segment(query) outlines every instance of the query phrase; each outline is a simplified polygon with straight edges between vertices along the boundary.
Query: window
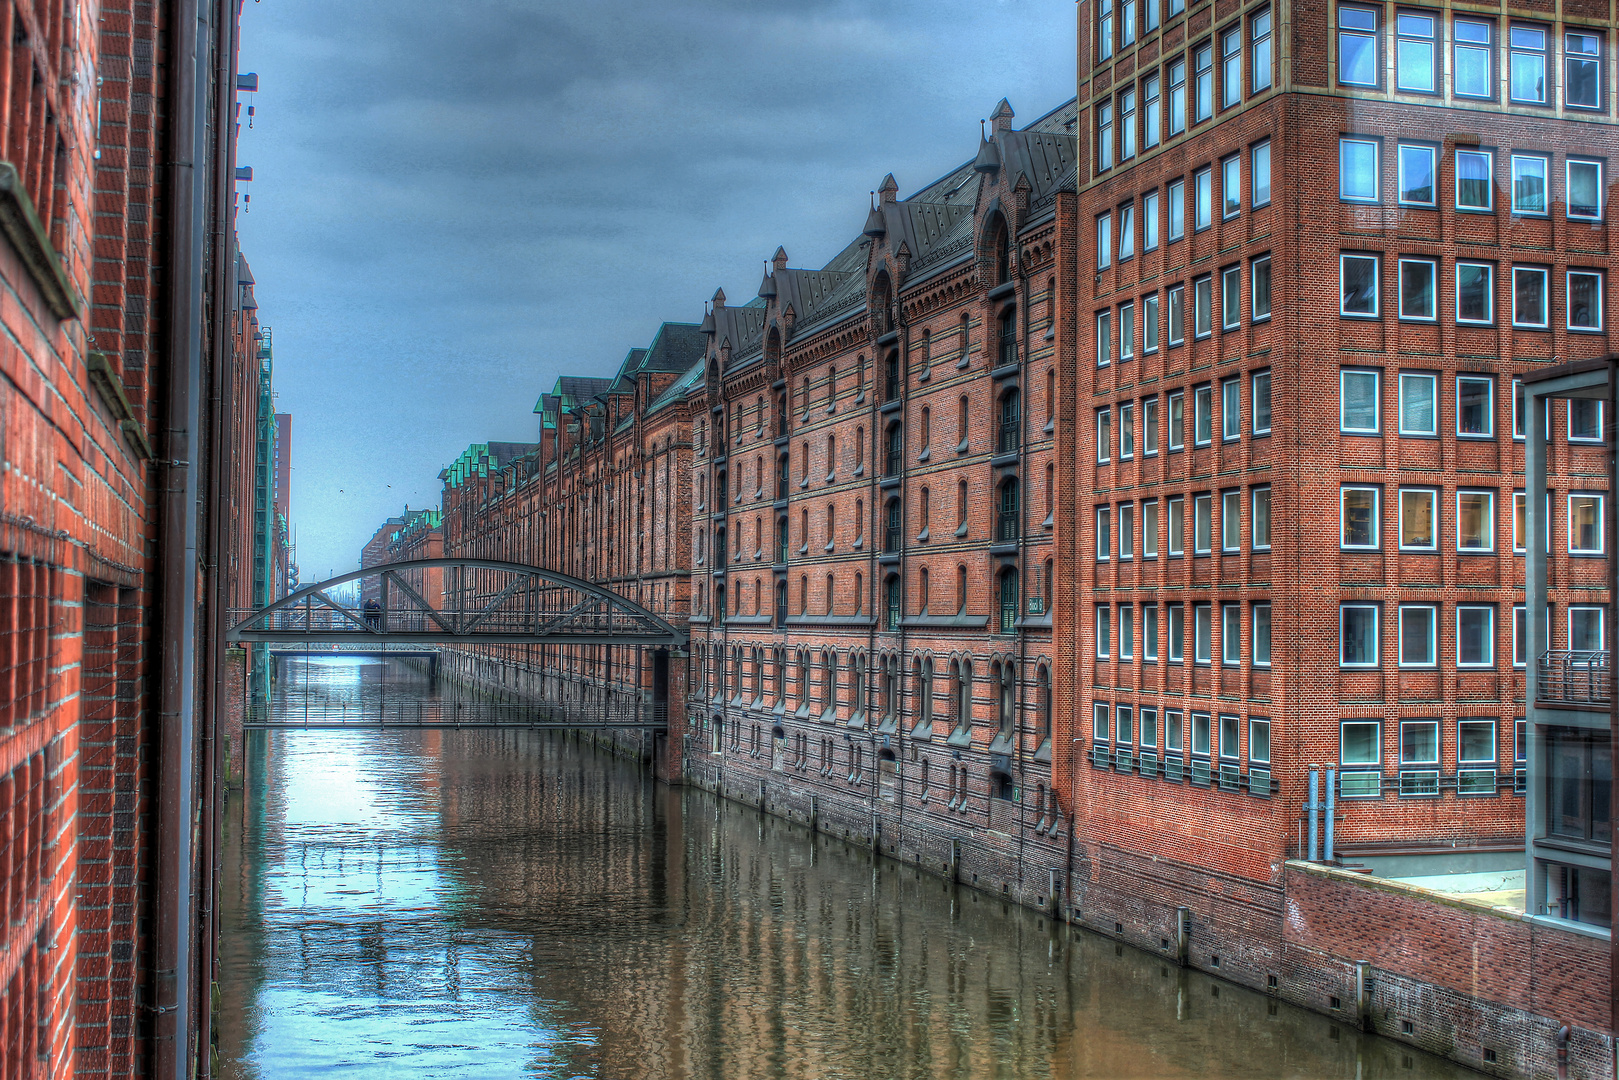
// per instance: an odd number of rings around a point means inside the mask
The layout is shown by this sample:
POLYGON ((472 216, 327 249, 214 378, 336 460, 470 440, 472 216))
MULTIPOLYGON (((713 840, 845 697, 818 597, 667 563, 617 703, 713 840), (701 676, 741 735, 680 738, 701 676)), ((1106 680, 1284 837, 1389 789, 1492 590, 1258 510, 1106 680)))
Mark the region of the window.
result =
POLYGON ((1345 604, 1340 606, 1340 664, 1345 667, 1376 667, 1378 663, 1378 609, 1375 605, 1363 604, 1345 604))
POLYGON ((1119 404, 1120 451, 1120 459, 1128 459, 1133 457, 1135 452, 1135 440, 1134 407, 1133 403, 1126 402, 1119 404))
POLYGON ((1175 663, 1183 663, 1184 633, 1184 611, 1183 604, 1168 604, 1168 621, 1167 625, 1168 637, 1168 661, 1175 663))
POLYGON ((1145 29, 1149 31, 1156 29, 1160 25, 1159 0, 1145 0, 1143 11, 1145 29))
POLYGON ((1543 104, 1547 101, 1545 86, 1547 35, 1543 28, 1515 25, 1510 28, 1509 40, 1510 50, 1510 92, 1512 101, 1543 104))
POLYGON ((1221 323, 1222 329, 1227 331, 1237 329, 1240 324, 1240 267, 1233 266, 1224 269, 1221 274, 1222 318, 1221 323))
POLYGON ((1133 605, 1121 604, 1118 611, 1119 631, 1118 653, 1120 661, 1129 661, 1133 659, 1134 653, 1134 638, 1135 630, 1133 605))
POLYGON ((1271 145, 1269 140, 1255 145, 1251 151, 1251 206, 1256 209, 1269 204, 1271 197, 1271 145))
POLYGON ((1118 260, 1122 262, 1132 258, 1135 252, 1135 239, 1134 212, 1132 204, 1120 208, 1119 215, 1118 260))
MULTIPOLYGON (((1513 548, 1515 553, 1524 554, 1524 538, 1526 531, 1526 494, 1522 491, 1516 491, 1513 496, 1513 548)), ((1551 550, 1549 530, 1548 526, 1551 518, 1552 493, 1547 491, 1544 511, 1538 518, 1538 531, 1543 542, 1542 547, 1548 554, 1551 550)))
POLYGON ((1195 112, 1194 123, 1209 119, 1213 111, 1213 50, 1210 44, 1205 43, 1194 50, 1195 71, 1195 112))
POLYGON ((1494 606, 1460 605, 1457 609, 1456 643, 1458 667, 1488 668, 1494 666, 1494 606))
POLYGON ((1396 85, 1399 90, 1432 93, 1437 89, 1435 53, 1436 19, 1431 16, 1401 11, 1396 17, 1396 85))
POLYGON ((1271 490, 1268 485, 1253 488, 1251 492, 1251 545, 1256 550, 1268 550, 1271 545, 1271 490))
POLYGON ((1193 604, 1194 661, 1198 664, 1209 664, 1211 660, 1211 606, 1207 603, 1193 604))
POLYGON ((1233 489, 1221 493, 1221 522, 1222 552, 1240 552, 1241 532, 1241 517, 1240 512, 1241 494, 1239 490, 1233 489))
POLYGON ((1430 605, 1402 605, 1399 609, 1398 629, 1399 637, 1399 662, 1401 667, 1431 667, 1435 665, 1436 645, 1436 608, 1430 605))
POLYGON ((1375 797, 1381 795, 1381 777, 1375 770, 1381 763, 1380 721, 1342 721, 1340 732, 1340 796, 1345 797, 1375 797))
POLYGON ((1156 500, 1150 500, 1142 503, 1142 540, 1143 558, 1156 558, 1158 554, 1158 504, 1156 500))
POLYGON ((1269 88, 1272 83, 1272 15, 1268 9, 1255 14, 1250 21, 1250 31, 1252 43, 1251 63, 1252 67, 1252 91, 1256 93, 1269 88))
POLYGON ((1106 463, 1110 461, 1111 453, 1111 414, 1109 408, 1103 408, 1097 411, 1097 459, 1099 463, 1106 463))
POLYGON ((1544 216, 1547 212, 1547 191, 1548 159, 1542 156, 1513 154, 1511 158, 1512 182, 1512 210, 1514 214, 1544 216))
POLYGON ((1178 496, 1168 499, 1168 555, 1179 556, 1183 554, 1184 531, 1184 498, 1178 496))
POLYGON ((1496 795, 1496 743, 1497 721, 1493 718, 1473 718, 1458 720, 1458 795, 1496 795), (1487 767, 1466 768, 1470 765, 1487 767))
POLYGON ((1568 549, 1570 554, 1603 554, 1604 548, 1603 521, 1602 517, 1603 495, 1591 493, 1570 493, 1568 497, 1568 549))
POLYGON ((1436 203, 1435 164, 1435 150, 1433 146, 1400 144, 1398 148, 1398 180, 1399 200, 1402 204, 1432 206, 1436 203))
POLYGON ((1207 167, 1194 173, 1194 230, 1205 230, 1212 224, 1212 170, 1207 167))
POLYGON ((1602 166, 1601 162, 1574 160, 1566 161, 1566 214, 1572 219, 1597 220, 1601 219, 1604 194, 1602 179, 1602 166))
POLYGON ((1602 329, 1603 320, 1602 303, 1602 276, 1600 272, 1583 270, 1569 270, 1567 274, 1567 326, 1572 331, 1597 331, 1602 329))
POLYGON ((1493 265, 1486 263, 1456 262, 1456 318, 1459 323, 1488 324, 1493 322, 1493 265))
POLYGON ((1224 381, 1221 386, 1222 396, 1222 438, 1228 441, 1240 437, 1240 380, 1233 378, 1224 381))
POLYGON ((1212 439, 1212 387, 1206 383, 1194 388, 1194 440, 1196 445, 1208 445, 1212 439))
POLYGON ((1481 553, 1494 551, 1495 526, 1494 519, 1494 491, 1460 490, 1457 494, 1457 548, 1459 552, 1481 553))
POLYGON ((1453 26, 1453 86, 1455 94, 1462 97, 1489 98, 1494 96, 1492 23, 1457 18, 1453 26))
POLYGON ((1184 396, 1182 392, 1176 391, 1169 396, 1169 447, 1172 452, 1183 448, 1184 413, 1184 396))
POLYGON ((1434 550, 1437 546, 1437 527, 1436 522, 1437 492, 1432 489, 1402 489, 1399 493, 1399 535, 1400 547, 1405 550, 1434 550))
POLYGON ((1378 526, 1380 489, 1368 486, 1344 486, 1341 490, 1341 547, 1348 549, 1376 549, 1379 545, 1378 526))
POLYGON ((1135 92, 1132 88, 1120 92, 1119 99, 1119 157, 1121 161, 1131 160, 1136 154, 1136 137, 1135 92))
POLYGON ((1108 561, 1111 553, 1111 511, 1109 507, 1104 506, 1096 508, 1096 559, 1100 562, 1108 561))
POLYGON ((1437 434, 1437 375, 1402 373, 1399 377, 1400 405, 1399 418, 1400 422, 1399 429, 1401 435, 1429 436, 1437 434))
POLYGON ((1112 0, 1100 0, 1099 6, 1098 53, 1099 59, 1106 60, 1113 56, 1113 23, 1112 0))
POLYGON ((1221 162, 1222 178, 1222 218, 1227 219, 1234 217, 1241 211, 1241 157, 1233 156, 1221 162))
POLYGON ((1168 290, 1168 341, 1172 347, 1184 342, 1184 285, 1175 285, 1168 290))
POLYGON ((1207 493, 1193 495, 1194 511, 1194 530, 1193 534, 1194 554, 1205 555, 1210 553, 1212 540, 1212 496, 1207 493))
POLYGON ((1548 324, 1548 272, 1545 268, 1525 267, 1513 267, 1513 323, 1515 327, 1545 329, 1548 324))
POLYGON ((1110 365, 1112 352, 1111 331, 1111 312, 1103 311, 1096 315, 1096 363, 1098 367, 1104 367, 1110 365))
POLYGON ((1564 85, 1565 103, 1569 108, 1601 108, 1600 82, 1601 40, 1597 34, 1586 32, 1567 32, 1565 36, 1565 81, 1564 85))
POLYGON ((1602 439, 1602 401, 1593 399, 1569 399, 1568 404, 1568 437, 1571 442, 1589 442, 1600 443, 1602 439))
POLYGON ((1241 102, 1242 95, 1242 33, 1240 25, 1230 28, 1221 37, 1221 108, 1230 107, 1241 102))
MULTIPOLYGON (((1525 438, 1526 421, 1523 408, 1522 381, 1516 378, 1512 380, 1511 391, 1513 439, 1518 440, 1525 438)), ((1544 439, 1550 442, 1550 416, 1549 399, 1542 398, 1542 403, 1540 422, 1544 439)))
POLYGON ((999 631, 1005 635, 1015 631, 1019 613, 1019 582, 1017 568, 1005 570, 1001 575, 999 582, 999 631))
POLYGON ((1194 316, 1194 335, 1199 338, 1206 337, 1211 333, 1212 315, 1212 279, 1207 275, 1193 280, 1194 316))
POLYGON ((1456 209, 1468 211, 1489 211, 1493 209, 1493 154, 1487 151, 1458 149, 1455 154, 1456 164, 1456 209))
POLYGON ((1118 743, 1127 745, 1134 742, 1133 707, 1126 705, 1117 705, 1115 712, 1116 722, 1115 727, 1116 739, 1118 743))
POLYGON ((1571 652, 1600 652, 1604 647, 1603 607, 1598 606, 1582 605, 1569 607, 1568 616, 1568 647, 1571 652))
POLYGON ((1154 251, 1159 246, 1159 196, 1155 191, 1143 196, 1142 207, 1143 251, 1154 251))
POLYGON ((1108 659, 1111 654, 1111 619, 1110 610, 1107 605, 1098 605, 1096 609, 1096 655, 1098 659, 1108 659))
POLYGON ((1372 9, 1340 5, 1338 19, 1338 81, 1346 85, 1375 87, 1378 83, 1377 12, 1372 9))
POLYGON ((1131 503, 1123 503, 1118 508, 1119 544, 1119 556, 1121 560, 1130 560, 1134 558, 1136 545, 1134 507, 1131 503))
POLYGON ((1252 610, 1252 660, 1255 666, 1266 667, 1271 666, 1271 605, 1267 603, 1256 603, 1252 610))
POLYGON ((1439 796, 1439 779, 1437 766, 1439 761, 1438 720, 1401 721, 1400 728, 1400 796, 1405 797, 1415 796, 1434 797, 1439 796))
POLYGON ((1158 401, 1156 397, 1144 399, 1142 404, 1143 456, 1155 456, 1158 452, 1158 401))
POLYGON ((1344 369, 1340 374, 1340 432, 1351 434, 1376 434, 1380 432, 1380 412, 1379 407, 1380 385, 1380 374, 1375 371, 1344 369))
MULTIPOLYGON (((1524 605, 1515 605, 1513 611, 1514 622, 1513 627, 1513 667, 1523 668, 1525 663, 1525 653, 1528 647, 1526 622, 1524 605)), ((1550 646, 1551 614, 1551 605, 1547 604, 1543 613, 1543 623, 1538 644, 1540 651, 1546 651, 1550 646)))
POLYGON ((1135 354, 1134 346, 1135 336, 1135 309, 1132 303, 1122 304, 1119 310, 1119 354, 1121 360, 1133 359, 1135 354))
POLYGON ((1168 237, 1170 241, 1180 240, 1185 234, 1185 204, 1184 181, 1176 180, 1169 183, 1167 188, 1168 224, 1168 237))
POLYGON ((1238 666, 1241 662, 1241 633, 1240 629, 1241 619, 1241 607, 1236 604, 1224 604, 1221 610, 1222 666, 1238 666))
POLYGON ((1269 319, 1271 314, 1271 258, 1267 255, 1252 260, 1251 269, 1251 319, 1256 322, 1269 319))
POLYGON ((1142 91, 1144 106, 1143 125, 1144 129, 1143 140, 1145 148, 1156 147, 1161 140, 1161 117, 1160 78, 1155 74, 1144 79, 1142 91))
POLYGON ((1186 109, 1185 60, 1176 60, 1169 65, 1168 74, 1169 89, 1167 125, 1169 135, 1173 136, 1184 131, 1186 123, 1186 109))
POLYGON ((1094 702, 1093 707, 1093 740, 1101 742, 1109 741, 1111 735, 1110 718, 1110 705, 1105 702, 1094 702))
POLYGON ((1104 171, 1112 167, 1113 141, 1113 105, 1105 102, 1099 105, 1097 113, 1098 135, 1098 158, 1097 165, 1098 171, 1104 171))
POLYGON ((1379 198, 1379 146, 1377 142, 1368 140, 1343 138, 1340 142, 1340 198, 1347 201, 1376 203, 1379 198))
POLYGON ((1142 637, 1144 658, 1148 661, 1155 663, 1158 659, 1158 610, 1156 605, 1145 604, 1142 610, 1142 637))
POLYGON ((1271 374, 1269 370, 1253 373, 1250 379, 1251 409, 1251 423, 1252 433, 1256 435, 1268 434, 1271 428, 1271 374))
POLYGON ((1404 319, 1433 321, 1436 317, 1436 265, 1433 261, 1417 259, 1399 259, 1399 316, 1404 319))
POLYGON ((1096 220, 1096 234, 1097 268, 1105 268, 1111 265, 1111 215, 1105 213, 1098 216, 1096 220))
POLYGON ((1341 283, 1341 314, 1346 317, 1377 317, 1379 310, 1378 256, 1340 254, 1341 283))

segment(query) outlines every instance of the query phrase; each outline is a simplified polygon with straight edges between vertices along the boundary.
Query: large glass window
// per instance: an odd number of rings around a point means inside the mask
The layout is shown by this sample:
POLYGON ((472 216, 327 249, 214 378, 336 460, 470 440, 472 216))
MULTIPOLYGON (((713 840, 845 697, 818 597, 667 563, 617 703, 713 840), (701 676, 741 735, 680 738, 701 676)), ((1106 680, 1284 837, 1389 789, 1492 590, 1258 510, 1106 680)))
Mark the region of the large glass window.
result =
POLYGON ((1527 267, 1514 267, 1512 271, 1513 291, 1512 324, 1517 327, 1543 329, 1548 326, 1548 272, 1545 268, 1527 267))
POLYGON ((1571 554, 1602 554, 1604 550, 1604 540, 1602 515, 1603 495, 1594 493, 1570 493, 1568 497, 1568 549, 1571 554))
POLYGON ((1492 53, 1492 23, 1458 18, 1453 25, 1454 93, 1460 97, 1491 98, 1494 92, 1492 53))
POLYGON ((1602 215, 1604 192, 1602 177, 1602 162, 1571 159, 1566 162, 1566 212, 1570 219, 1599 220, 1602 215))
POLYGON ((1271 605, 1267 603, 1256 603, 1252 610, 1252 659, 1255 666, 1266 667, 1271 666, 1271 605))
POLYGON ((1142 202, 1142 211, 1143 251, 1154 251, 1159 246, 1159 195, 1155 191, 1144 196, 1142 202))
POLYGON ((1374 720, 1342 721, 1340 737, 1340 795, 1345 798, 1362 797, 1375 797, 1381 795, 1381 779, 1377 769, 1381 762, 1381 737, 1380 722, 1374 720))
POLYGON ((1104 171, 1112 167, 1113 145, 1113 105, 1104 102, 1098 108, 1097 114, 1098 134, 1098 171, 1104 171))
POLYGON ((1251 319, 1256 322, 1269 318, 1271 313, 1271 257, 1267 255, 1254 259, 1251 265, 1251 319))
POLYGON ((1379 197, 1378 143, 1372 140, 1341 138, 1340 143, 1340 197, 1346 201, 1367 202, 1377 202, 1379 197))
POLYGON ((1399 434, 1411 436, 1431 436, 1437 434, 1437 375, 1425 373, 1402 373, 1399 377, 1400 411, 1399 434))
POLYGON ((1143 80, 1142 92, 1144 105, 1143 114, 1143 138, 1144 146, 1149 149, 1158 145, 1161 140, 1162 105, 1160 95, 1160 77, 1154 73, 1143 80))
POLYGON ((1251 512, 1252 518, 1251 543, 1254 550, 1268 550, 1271 545, 1271 490, 1268 485, 1251 489, 1251 512))
POLYGON ((1396 85, 1400 90, 1432 93, 1437 89, 1436 76, 1435 47, 1437 20, 1433 16, 1402 11, 1396 17, 1396 85))
POLYGON ((1398 170, 1399 200, 1402 204, 1432 206, 1436 201, 1435 166, 1436 152, 1434 147, 1426 145, 1399 144, 1398 149, 1398 170))
POLYGON ((1222 107, 1229 107, 1240 103, 1242 95, 1242 34, 1240 25, 1231 28, 1221 36, 1221 99, 1222 107))
POLYGON ((1167 127, 1169 135, 1177 135, 1185 130, 1187 117, 1186 104, 1186 68, 1184 60, 1174 60, 1169 66, 1167 75, 1169 86, 1167 110, 1167 127))
POLYGON ((1569 108, 1601 108, 1600 77, 1601 53, 1601 37, 1594 32, 1572 31, 1565 34, 1565 80, 1564 89, 1565 103, 1569 108))
POLYGON ((1343 5, 1338 8, 1338 76, 1340 84, 1375 87, 1378 83, 1377 12, 1373 9, 1343 5))
POLYGON ((1437 492, 1432 489, 1402 489, 1399 493, 1399 532, 1400 548, 1407 550, 1434 550, 1437 546, 1437 492))
POLYGON ((1436 280, 1436 265, 1433 261, 1424 259, 1399 259, 1399 316, 1404 319, 1432 321, 1436 318, 1437 293, 1436 280))
POLYGON ((1464 376, 1457 377, 1457 434, 1462 437, 1484 437, 1493 436, 1493 380, 1486 376, 1464 376))
POLYGON ((1268 9, 1254 14, 1250 21, 1250 28, 1252 43, 1251 65, 1252 69, 1252 90, 1256 93, 1270 87, 1272 82, 1272 15, 1268 9))
POLYGON ((1600 331, 1603 324, 1602 295, 1602 276, 1600 272, 1584 270, 1569 270, 1567 274, 1567 326, 1572 331, 1600 331))
MULTIPOLYGON (((1590 731, 1568 727, 1549 727, 1546 731, 1546 830, 1552 836, 1611 844, 1613 837, 1611 813, 1611 790, 1613 771, 1613 748, 1607 731, 1590 731)), ((1595 875, 1590 875, 1593 885, 1601 880, 1595 875)))
POLYGON ((1380 493, 1378 488, 1369 486, 1344 486, 1341 490, 1341 547, 1348 549, 1374 549, 1378 547, 1378 508, 1380 493))
POLYGON ((1456 263, 1456 318, 1459 323, 1489 324, 1493 321, 1493 265, 1486 263, 1460 262, 1456 263))
POLYGON ((1375 371, 1345 369, 1340 374, 1340 430, 1345 433, 1356 434, 1376 434, 1380 431, 1379 388, 1380 374, 1375 371))
POLYGON ((1270 204, 1271 196, 1271 145, 1268 140, 1254 146, 1251 151, 1251 184, 1252 192, 1251 205, 1255 208, 1270 204))
POLYGON ((1516 102, 1544 104, 1547 100, 1545 83, 1547 34, 1543 28, 1513 24, 1509 33, 1510 57, 1510 91, 1512 100, 1516 102))
POLYGON ((1194 230, 1200 230, 1208 228, 1212 222, 1212 170, 1207 167, 1194 173, 1194 230))
POLYGON ((1462 490, 1457 492, 1457 550, 1466 553, 1493 552, 1495 535, 1494 505, 1495 495, 1494 491, 1462 490))
POLYGON ((1430 605, 1402 605, 1399 609, 1399 662, 1401 667, 1433 667, 1436 661, 1436 608, 1430 605))
POLYGON ((1512 209, 1515 214, 1530 215, 1546 215, 1547 209, 1548 158, 1542 156, 1513 154, 1511 158, 1512 178, 1512 209))
POLYGON ((1376 317, 1379 312, 1378 256, 1359 254, 1340 254, 1341 282, 1341 314, 1347 317, 1376 317))
POLYGON ((1195 70, 1195 113, 1194 122, 1200 122, 1208 119, 1212 116, 1214 99, 1213 76, 1213 49, 1211 44, 1205 43, 1194 50, 1195 70))
POLYGON ((1456 206, 1457 210, 1490 211, 1493 207, 1493 155, 1490 151, 1458 149, 1455 154, 1456 174, 1456 206))
POLYGON ((1185 234, 1185 207, 1184 180, 1171 181, 1167 187, 1168 227, 1168 237, 1170 241, 1180 240, 1185 234))
POLYGON ((1378 663, 1378 609, 1375 605, 1363 604, 1343 604, 1340 609, 1340 664, 1345 667, 1375 667, 1378 663))

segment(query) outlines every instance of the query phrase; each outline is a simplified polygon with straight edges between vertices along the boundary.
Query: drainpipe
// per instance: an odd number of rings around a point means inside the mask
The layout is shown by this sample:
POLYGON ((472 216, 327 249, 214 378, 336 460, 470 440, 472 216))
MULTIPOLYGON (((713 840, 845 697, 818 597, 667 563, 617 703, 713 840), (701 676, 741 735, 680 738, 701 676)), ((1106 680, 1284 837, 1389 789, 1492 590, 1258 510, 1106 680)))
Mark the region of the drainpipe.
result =
POLYGON ((203 247, 207 239, 208 176, 195 163, 210 161, 208 127, 206 14, 198 0, 181 0, 176 6, 172 43, 171 100, 179 105, 171 114, 165 170, 171 233, 165 254, 169 267, 165 317, 170 332, 163 362, 168 374, 162 452, 156 478, 160 505, 158 646, 161 680, 157 703, 159 754, 156 925, 153 1001, 152 1073, 158 1077, 188 1080, 191 1070, 190 1023, 196 1012, 193 1002, 195 901, 193 836, 197 810, 193 781, 195 762, 197 562, 200 497, 194 457, 201 420, 203 247))
POLYGON ((1565 1024, 1560 1026, 1554 1034, 1554 1039, 1557 1080, 1568 1080, 1569 1073, 1568 1064, 1568 1041, 1571 1029, 1565 1024))
POLYGON ((1308 789, 1309 795, 1305 806, 1308 816, 1308 830, 1307 857, 1309 862, 1317 862, 1319 855, 1317 840, 1318 836, 1320 804, 1319 799, 1319 772, 1317 767, 1312 766, 1309 770, 1308 789))
POLYGON ((1329 768, 1326 772, 1326 797, 1325 808, 1323 861, 1330 863, 1334 861, 1334 828, 1336 792, 1336 770, 1329 768))
MULTIPOLYGON (((1027 568, 1029 506, 1026 496, 1029 489, 1027 468, 1028 460, 1028 395, 1024 393, 1028 386, 1028 367, 1032 344, 1030 339, 1029 282, 1026 264, 1020 253, 1018 261, 1020 284, 1018 300, 1022 334, 1022 347, 1019 353, 1019 456, 1018 473, 1020 490, 1019 505, 1018 581, 1019 587, 1017 624, 1025 622, 1027 615, 1028 575, 1024 572, 1027 568)), ((1018 835, 1018 878, 1021 887, 1023 877, 1024 851, 1026 844, 1027 824, 1021 800, 1026 779, 1023 738, 1025 709, 1024 695, 1028 628, 1017 625, 1018 663, 1014 678, 1016 695, 1014 712, 1015 722, 1013 747, 1016 758, 1018 835)), ((1008 232, 1008 245, 1015 242, 1014 234, 1008 232)))

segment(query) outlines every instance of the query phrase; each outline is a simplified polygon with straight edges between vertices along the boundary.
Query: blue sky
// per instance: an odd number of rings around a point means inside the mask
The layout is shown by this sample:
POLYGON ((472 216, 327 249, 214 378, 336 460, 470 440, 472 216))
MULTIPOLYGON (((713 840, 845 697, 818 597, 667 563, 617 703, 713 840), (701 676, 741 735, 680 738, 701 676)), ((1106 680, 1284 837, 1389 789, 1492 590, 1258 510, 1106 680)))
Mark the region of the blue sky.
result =
POLYGON ((607 375, 664 320, 698 320, 716 286, 738 303, 753 295, 765 261, 780 243, 796 266, 820 266, 860 231, 868 193, 891 170, 905 196, 974 154, 979 122, 1004 95, 1026 123, 1074 96, 1074 0, 657 0, 530 1, 266 0, 244 6, 241 69, 259 74, 252 129, 242 129, 239 160, 255 169, 239 230, 256 278, 261 319, 274 330, 277 409, 294 414, 292 512, 304 582, 357 566, 359 548, 387 515, 439 502, 438 471, 473 441, 533 441, 533 401, 561 373, 607 375))

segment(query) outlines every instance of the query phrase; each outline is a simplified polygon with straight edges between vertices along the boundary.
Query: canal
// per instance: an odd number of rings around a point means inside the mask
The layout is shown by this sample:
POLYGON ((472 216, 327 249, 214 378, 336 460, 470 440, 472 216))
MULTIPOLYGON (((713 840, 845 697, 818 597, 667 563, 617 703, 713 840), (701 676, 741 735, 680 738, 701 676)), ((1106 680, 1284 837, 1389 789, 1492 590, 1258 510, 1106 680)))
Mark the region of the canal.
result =
MULTIPOLYGON (((223 854, 219 1072, 230 1078, 373 1077, 837 1078, 1138 1077, 1474 1077, 1464 1069, 1051 920, 699 791, 662 787, 637 766, 558 733, 485 731, 253 732, 245 749, 245 789, 232 798, 223 854)), ((375 663, 331 658, 285 665, 284 692, 339 697, 428 692, 425 679, 375 663)))

